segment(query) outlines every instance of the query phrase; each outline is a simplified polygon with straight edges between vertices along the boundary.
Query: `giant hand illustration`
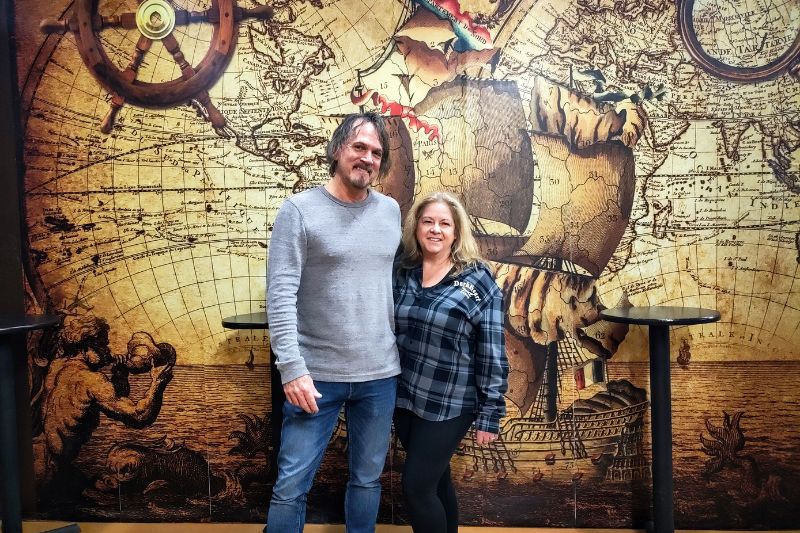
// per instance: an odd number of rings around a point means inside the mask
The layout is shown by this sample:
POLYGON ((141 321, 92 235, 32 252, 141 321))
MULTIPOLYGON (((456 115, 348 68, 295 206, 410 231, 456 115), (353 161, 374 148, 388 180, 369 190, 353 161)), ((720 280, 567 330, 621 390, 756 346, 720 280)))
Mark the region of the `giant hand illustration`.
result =
POLYGON ((598 314, 605 306, 599 301, 594 278, 563 272, 547 271, 530 267, 495 262, 495 274, 497 282, 504 294, 507 315, 506 330, 506 345, 510 368, 508 397, 524 413, 530 408, 542 383, 548 345, 570 337, 592 354, 606 358, 611 357, 628 331, 627 325, 598 322, 598 314))

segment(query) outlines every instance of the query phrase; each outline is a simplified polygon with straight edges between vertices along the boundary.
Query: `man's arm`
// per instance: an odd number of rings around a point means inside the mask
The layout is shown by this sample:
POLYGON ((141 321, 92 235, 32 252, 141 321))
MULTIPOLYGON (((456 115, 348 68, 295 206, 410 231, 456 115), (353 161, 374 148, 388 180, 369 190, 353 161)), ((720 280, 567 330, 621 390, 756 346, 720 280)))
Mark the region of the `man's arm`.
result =
POLYGON ((297 298, 303 269, 305 265, 307 245, 302 216, 292 202, 285 201, 276 218, 270 238, 268 253, 267 284, 267 301, 271 347, 277 358, 277 366, 288 402, 310 413, 318 412, 316 400, 320 395, 316 390, 304 360, 299 351, 297 327, 297 298))

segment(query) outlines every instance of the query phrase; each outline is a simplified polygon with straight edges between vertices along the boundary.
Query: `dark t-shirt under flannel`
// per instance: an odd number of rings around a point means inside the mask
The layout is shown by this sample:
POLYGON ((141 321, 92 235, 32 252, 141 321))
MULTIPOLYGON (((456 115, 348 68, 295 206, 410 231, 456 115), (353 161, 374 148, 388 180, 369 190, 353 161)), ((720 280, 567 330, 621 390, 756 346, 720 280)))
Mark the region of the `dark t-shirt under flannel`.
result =
POLYGON ((421 282, 422 267, 398 269, 394 284, 396 334, 402 367, 397 406, 411 411, 426 420, 437 421, 447 420, 466 413, 475 413, 477 430, 498 433, 500 419, 505 413, 504 394, 507 388, 508 365, 504 347, 502 294, 486 265, 479 264, 456 274, 449 274, 433 287, 423 288, 421 282))

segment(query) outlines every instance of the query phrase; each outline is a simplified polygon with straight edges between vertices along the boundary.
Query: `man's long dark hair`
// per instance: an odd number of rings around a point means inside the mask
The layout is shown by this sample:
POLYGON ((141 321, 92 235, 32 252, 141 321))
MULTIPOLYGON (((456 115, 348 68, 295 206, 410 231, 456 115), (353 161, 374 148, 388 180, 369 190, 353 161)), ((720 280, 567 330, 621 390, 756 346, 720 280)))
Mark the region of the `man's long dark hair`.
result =
POLYGON ((363 124, 369 122, 374 126, 378 134, 383 153, 378 172, 378 176, 384 176, 388 171, 390 166, 389 149, 389 137, 385 122, 382 116, 374 112, 348 114, 333 133, 331 139, 327 145, 326 156, 330 175, 333 176, 338 162, 336 158, 339 152, 342 148, 352 137, 355 130, 363 124))

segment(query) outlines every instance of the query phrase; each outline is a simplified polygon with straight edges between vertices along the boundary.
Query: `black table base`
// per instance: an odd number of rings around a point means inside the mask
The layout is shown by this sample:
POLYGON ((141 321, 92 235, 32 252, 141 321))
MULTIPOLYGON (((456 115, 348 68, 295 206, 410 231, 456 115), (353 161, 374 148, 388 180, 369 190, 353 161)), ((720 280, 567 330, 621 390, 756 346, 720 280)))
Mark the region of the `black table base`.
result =
MULTIPOLYGON (((55 326, 60 323, 60 317, 56 315, 0 315, 0 471, 2 475, 2 533, 22 533, 22 522, 18 446, 17 441, 17 417, 14 393, 14 358, 21 355, 14 353, 15 346, 24 346, 24 339, 19 339, 27 332, 55 326)), ((81 531, 77 525, 71 524, 46 533, 73 533, 81 531)))
POLYGON ((0 472, 2 476, 2 529, 3 533, 21 533, 21 511, 20 484, 17 432, 13 357, 15 356, 13 348, 14 344, 12 336, 2 335, 0 339, 0 472))
POLYGON ((648 533, 674 533, 674 503, 673 480, 670 352, 669 326, 678 325, 689 325, 714 322, 720 319, 719 312, 707 309, 661 306, 606 309, 600 312, 600 318, 611 322, 647 325, 649 330, 650 397, 651 419, 652 454, 653 504, 652 522, 647 525, 648 533))
POLYGON ((649 330, 651 409, 651 431, 653 455, 652 471, 653 489, 653 523, 647 530, 655 533, 674 532, 673 477, 671 395, 670 354, 669 327, 661 325, 650 325, 649 330))

